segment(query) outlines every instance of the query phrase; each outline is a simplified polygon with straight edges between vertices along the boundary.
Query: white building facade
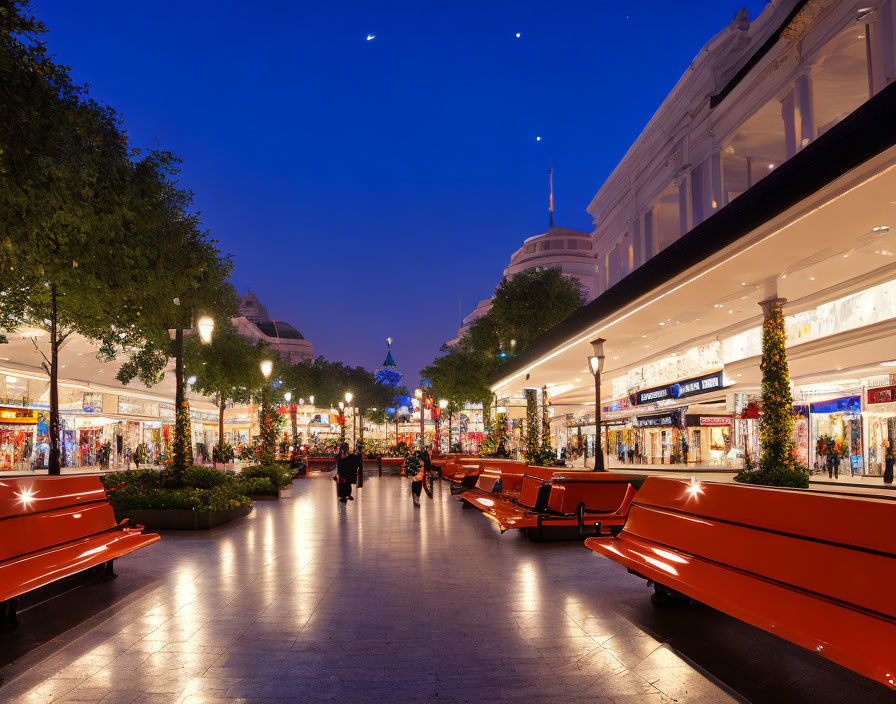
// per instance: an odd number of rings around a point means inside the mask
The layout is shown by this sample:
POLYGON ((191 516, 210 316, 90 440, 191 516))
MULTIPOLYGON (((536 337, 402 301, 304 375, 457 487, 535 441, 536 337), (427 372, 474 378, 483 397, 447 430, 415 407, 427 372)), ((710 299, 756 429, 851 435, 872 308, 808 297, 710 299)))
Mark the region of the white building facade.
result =
POLYGON ((517 397, 526 387, 547 390, 558 446, 595 451, 594 382, 587 365, 592 339, 605 339, 606 365, 600 390, 603 424, 600 434, 611 464, 633 461, 651 465, 708 466, 736 470, 759 452, 762 302, 782 298, 793 392, 797 459, 818 470, 826 464, 820 443, 832 442, 845 451, 831 471, 879 478, 893 462, 896 433, 896 162, 896 1, 838 2, 831 0, 776 0, 752 21, 744 10, 702 50, 588 206, 594 220, 593 245, 598 269, 594 301, 502 367, 492 381, 498 399, 517 397))

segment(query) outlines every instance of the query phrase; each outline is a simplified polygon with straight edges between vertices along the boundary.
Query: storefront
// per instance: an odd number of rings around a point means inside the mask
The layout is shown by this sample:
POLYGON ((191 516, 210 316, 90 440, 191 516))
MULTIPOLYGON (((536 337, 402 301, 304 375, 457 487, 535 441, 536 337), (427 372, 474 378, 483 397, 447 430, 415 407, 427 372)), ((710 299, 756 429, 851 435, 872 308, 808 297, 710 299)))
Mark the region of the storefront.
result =
POLYGON ((686 443, 682 446, 683 461, 687 463, 728 466, 730 461, 730 456, 735 440, 733 432, 733 415, 712 415, 687 413, 686 418, 686 443))
POLYGON ((887 454, 896 452, 896 386, 884 386, 866 390, 866 409, 863 414, 865 422, 865 434, 867 450, 865 469, 867 474, 882 476, 886 468, 887 454))
POLYGON ((676 408, 661 413, 639 416, 635 417, 635 425, 638 430, 638 436, 636 440, 636 447, 642 462, 649 464, 677 464, 682 462, 683 455, 682 450, 681 437, 683 408, 676 408))
POLYGON ((828 446, 832 441, 836 447, 843 447, 844 457, 836 459, 841 472, 864 474, 864 445, 860 395, 851 395, 809 403, 809 420, 811 436, 814 440, 810 446, 810 459, 813 467, 820 470, 825 468, 827 458, 817 451, 822 441, 828 446))
POLYGON ((30 469, 35 451, 39 418, 37 411, 30 409, 0 407, 0 471, 24 471, 30 469))

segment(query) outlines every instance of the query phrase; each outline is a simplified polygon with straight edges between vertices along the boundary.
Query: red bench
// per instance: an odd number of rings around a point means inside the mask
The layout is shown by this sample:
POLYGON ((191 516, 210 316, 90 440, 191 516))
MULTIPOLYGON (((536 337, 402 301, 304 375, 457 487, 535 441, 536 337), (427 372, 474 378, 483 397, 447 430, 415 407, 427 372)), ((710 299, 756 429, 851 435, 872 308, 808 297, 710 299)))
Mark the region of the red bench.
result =
POLYGON ((307 468, 311 469, 312 465, 325 468, 325 471, 335 468, 336 464, 335 456, 320 456, 316 457, 308 457, 306 461, 307 468))
POLYGON ((896 582, 896 501, 783 489, 649 477, 639 491, 622 532, 615 537, 588 538, 586 545, 653 583, 657 601, 683 595, 791 641, 892 688, 896 677, 896 603, 890 587, 896 582))
POLYGON ((8 627, 16 623, 17 598, 25 593, 55 581, 92 568, 102 567, 107 575, 112 575, 112 560, 159 540, 159 534, 142 534, 143 527, 116 523, 113 510, 98 476, 71 476, 67 477, 41 477, 0 480, 0 623, 8 627))
POLYGON ((388 470, 390 474, 394 474, 401 475, 406 463, 406 458, 402 457, 380 457, 378 459, 381 476, 384 468, 388 470))
POLYGON ((502 471, 499 479, 495 479, 493 471, 483 472, 475 488, 462 494, 462 498, 498 524, 502 532, 514 528, 524 530, 529 537, 540 539, 548 537, 573 538, 618 531, 624 523, 642 477, 604 472, 598 473, 562 468, 526 467, 521 474, 515 470, 502 471))
POLYGON ((464 456, 455 459, 454 462, 446 463, 442 469, 442 477, 461 487, 470 488, 474 487, 484 467, 495 469, 514 468, 522 469, 526 467, 525 461, 491 458, 475 458, 464 456))

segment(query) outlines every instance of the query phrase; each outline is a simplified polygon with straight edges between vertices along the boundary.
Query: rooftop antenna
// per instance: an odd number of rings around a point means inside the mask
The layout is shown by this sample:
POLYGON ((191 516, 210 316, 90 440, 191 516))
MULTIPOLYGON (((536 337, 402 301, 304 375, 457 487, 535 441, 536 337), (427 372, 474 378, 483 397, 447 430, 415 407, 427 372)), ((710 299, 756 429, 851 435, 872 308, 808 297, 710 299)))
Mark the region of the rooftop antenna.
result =
POLYGON ((554 227, 554 205, 553 182, 553 170, 552 163, 551 161, 549 171, 549 183, 550 187, 549 202, 549 229, 554 227))

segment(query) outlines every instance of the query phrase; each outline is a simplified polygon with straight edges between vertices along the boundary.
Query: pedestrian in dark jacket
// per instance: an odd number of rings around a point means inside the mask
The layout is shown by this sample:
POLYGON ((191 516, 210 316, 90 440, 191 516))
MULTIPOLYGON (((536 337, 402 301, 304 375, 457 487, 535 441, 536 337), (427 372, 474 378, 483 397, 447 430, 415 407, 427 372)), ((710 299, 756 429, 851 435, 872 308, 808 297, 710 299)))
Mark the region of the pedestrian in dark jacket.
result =
POLYGON ((343 442, 340 446, 336 461, 337 465, 335 478, 337 483, 337 497, 340 502, 345 503, 350 500, 354 500, 352 493, 352 484, 357 481, 358 474, 361 465, 360 456, 350 453, 348 443, 343 442))

